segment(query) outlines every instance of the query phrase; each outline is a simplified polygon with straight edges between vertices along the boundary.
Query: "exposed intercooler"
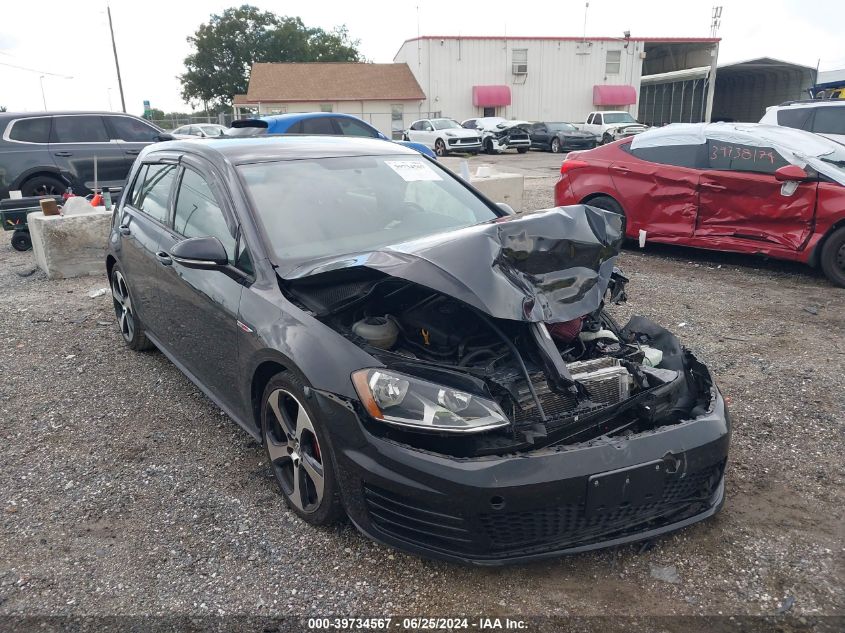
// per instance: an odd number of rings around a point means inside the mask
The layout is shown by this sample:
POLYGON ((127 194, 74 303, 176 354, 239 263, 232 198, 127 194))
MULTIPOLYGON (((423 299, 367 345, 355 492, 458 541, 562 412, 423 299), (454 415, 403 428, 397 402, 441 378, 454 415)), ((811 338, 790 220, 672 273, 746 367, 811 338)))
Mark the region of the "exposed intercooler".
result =
MULTIPOLYGON (((596 408, 602 408, 616 404, 628 398, 632 388, 632 376, 620 363, 618 359, 611 357, 603 357, 591 360, 568 363, 567 367, 575 380, 584 386, 596 408)), ((568 415, 578 404, 573 396, 552 391, 542 373, 537 373, 532 376, 532 383, 546 415, 551 419, 568 415)), ((522 385, 518 391, 518 409, 514 411, 514 418, 516 423, 532 420, 536 417, 536 405, 527 385, 522 385)))

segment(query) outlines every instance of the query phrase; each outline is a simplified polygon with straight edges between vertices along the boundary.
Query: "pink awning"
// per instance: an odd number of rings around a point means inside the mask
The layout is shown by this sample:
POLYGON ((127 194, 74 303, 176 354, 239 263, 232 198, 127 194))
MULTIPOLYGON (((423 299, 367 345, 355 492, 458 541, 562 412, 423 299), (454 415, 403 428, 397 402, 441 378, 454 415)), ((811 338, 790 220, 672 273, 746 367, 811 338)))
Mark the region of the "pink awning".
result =
POLYGON ((507 106, 511 104, 511 94, 509 86, 505 85, 481 85, 472 87, 472 93, 473 105, 477 107, 492 107, 507 106))
POLYGON ((628 85, 594 85, 593 90, 593 104, 597 106, 618 106, 635 104, 637 99, 636 89, 632 86, 628 85))

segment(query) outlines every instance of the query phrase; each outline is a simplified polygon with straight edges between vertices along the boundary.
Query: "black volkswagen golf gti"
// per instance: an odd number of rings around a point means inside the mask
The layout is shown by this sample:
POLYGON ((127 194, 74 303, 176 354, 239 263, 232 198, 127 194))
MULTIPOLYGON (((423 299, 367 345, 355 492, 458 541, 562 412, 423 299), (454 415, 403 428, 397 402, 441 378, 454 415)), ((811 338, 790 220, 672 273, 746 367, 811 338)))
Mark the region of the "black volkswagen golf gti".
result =
POLYGON ((107 260, 116 314, 125 343, 134 350, 157 347, 264 448, 288 506, 307 522, 323 526, 347 516, 365 534, 378 541, 427 556, 485 564, 519 561, 619 544, 675 530, 715 514, 722 506, 730 427, 725 404, 707 368, 668 331, 641 316, 620 327, 610 314, 611 304, 624 300, 626 280, 614 265, 624 234, 624 217, 585 205, 562 207, 520 217, 491 202, 458 177, 415 151, 380 140, 290 136, 165 142, 146 148, 136 161, 115 216, 107 260))

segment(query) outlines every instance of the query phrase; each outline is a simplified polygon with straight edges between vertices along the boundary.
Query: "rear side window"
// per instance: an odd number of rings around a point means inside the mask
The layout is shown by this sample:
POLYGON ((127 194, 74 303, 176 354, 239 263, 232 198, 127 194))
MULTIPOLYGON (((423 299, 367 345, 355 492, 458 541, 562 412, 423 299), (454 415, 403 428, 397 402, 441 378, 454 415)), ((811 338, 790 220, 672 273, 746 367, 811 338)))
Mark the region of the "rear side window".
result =
POLYGON ((789 127, 799 129, 808 129, 808 121, 812 112, 812 108, 789 108, 777 111, 777 121, 780 126, 789 127))
POLYGON ((696 169, 707 169, 709 165, 707 155, 707 146, 703 144, 683 145, 672 145, 631 149, 631 144, 627 144, 621 147, 638 158, 650 162, 696 169))
POLYGON ((114 133, 114 138, 129 142, 153 142, 160 131, 145 123, 130 117, 117 116, 107 117, 114 133))
POLYGON ((318 118, 306 119, 301 122, 301 134, 326 135, 331 135, 336 134, 336 132, 330 117, 320 117, 318 118))
POLYGON ((50 134, 51 120, 49 117, 36 117, 38 118, 20 119, 14 122, 9 133, 9 139, 22 142, 35 143, 48 143, 50 134))
POLYGON ((817 107, 812 131, 816 133, 845 135, 845 107, 838 106, 817 107))
POLYGON ((335 121, 339 127, 343 135, 352 136, 356 136, 372 138, 376 138, 377 134, 370 128, 364 124, 353 119, 339 117, 335 119, 335 121))
POLYGON ((217 237, 223 245, 230 263, 235 264, 236 242, 230 231, 223 212, 206 180, 196 172, 190 169, 185 169, 178 192, 174 216, 174 230, 186 238, 201 237, 217 237))
POLYGON ((102 116, 53 116, 53 121, 51 143, 80 143, 109 142, 109 137, 102 116))
POLYGON ((176 175, 176 166, 167 164, 148 164, 142 166, 132 191, 130 201, 133 206, 159 222, 166 223, 168 215, 168 205, 170 194, 176 175))

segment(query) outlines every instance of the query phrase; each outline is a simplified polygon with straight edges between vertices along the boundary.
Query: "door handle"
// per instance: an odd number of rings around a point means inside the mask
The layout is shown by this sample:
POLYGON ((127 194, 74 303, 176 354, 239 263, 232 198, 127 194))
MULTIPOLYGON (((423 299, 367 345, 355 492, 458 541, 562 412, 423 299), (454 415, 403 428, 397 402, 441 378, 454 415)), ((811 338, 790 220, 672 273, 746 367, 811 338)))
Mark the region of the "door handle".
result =
POLYGON ((716 191, 723 191, 727 189, 727 187, 720 185, 712 183, 708 183, 700 183, 701 187, 716 191))
POLYGON ((610 169, 617 172, 625 174, 630 173, 629 169, 623 166, 611 165, 610 169))
POLYGON ((117 228, 121 234, 122 235, 127 236, 131 234, 131 230, 129 226, 127 225, 121 225, 117 228))
POLYGON ((156 253, 156 257, 162 265, 168 266, 172 264, 172 260, 170 256, 164 251, 160 251, 156 253))
POLYGON ((69 157, 73 155, 73 153, 69 151, 59 151, 54 153, 54 155, 58 157, 69 157))
POLYGON ((125 153, 131 155, 137 155, 139 154, 141 150, 137 149, 129 149, 131 150, 126 150, 125 153))

